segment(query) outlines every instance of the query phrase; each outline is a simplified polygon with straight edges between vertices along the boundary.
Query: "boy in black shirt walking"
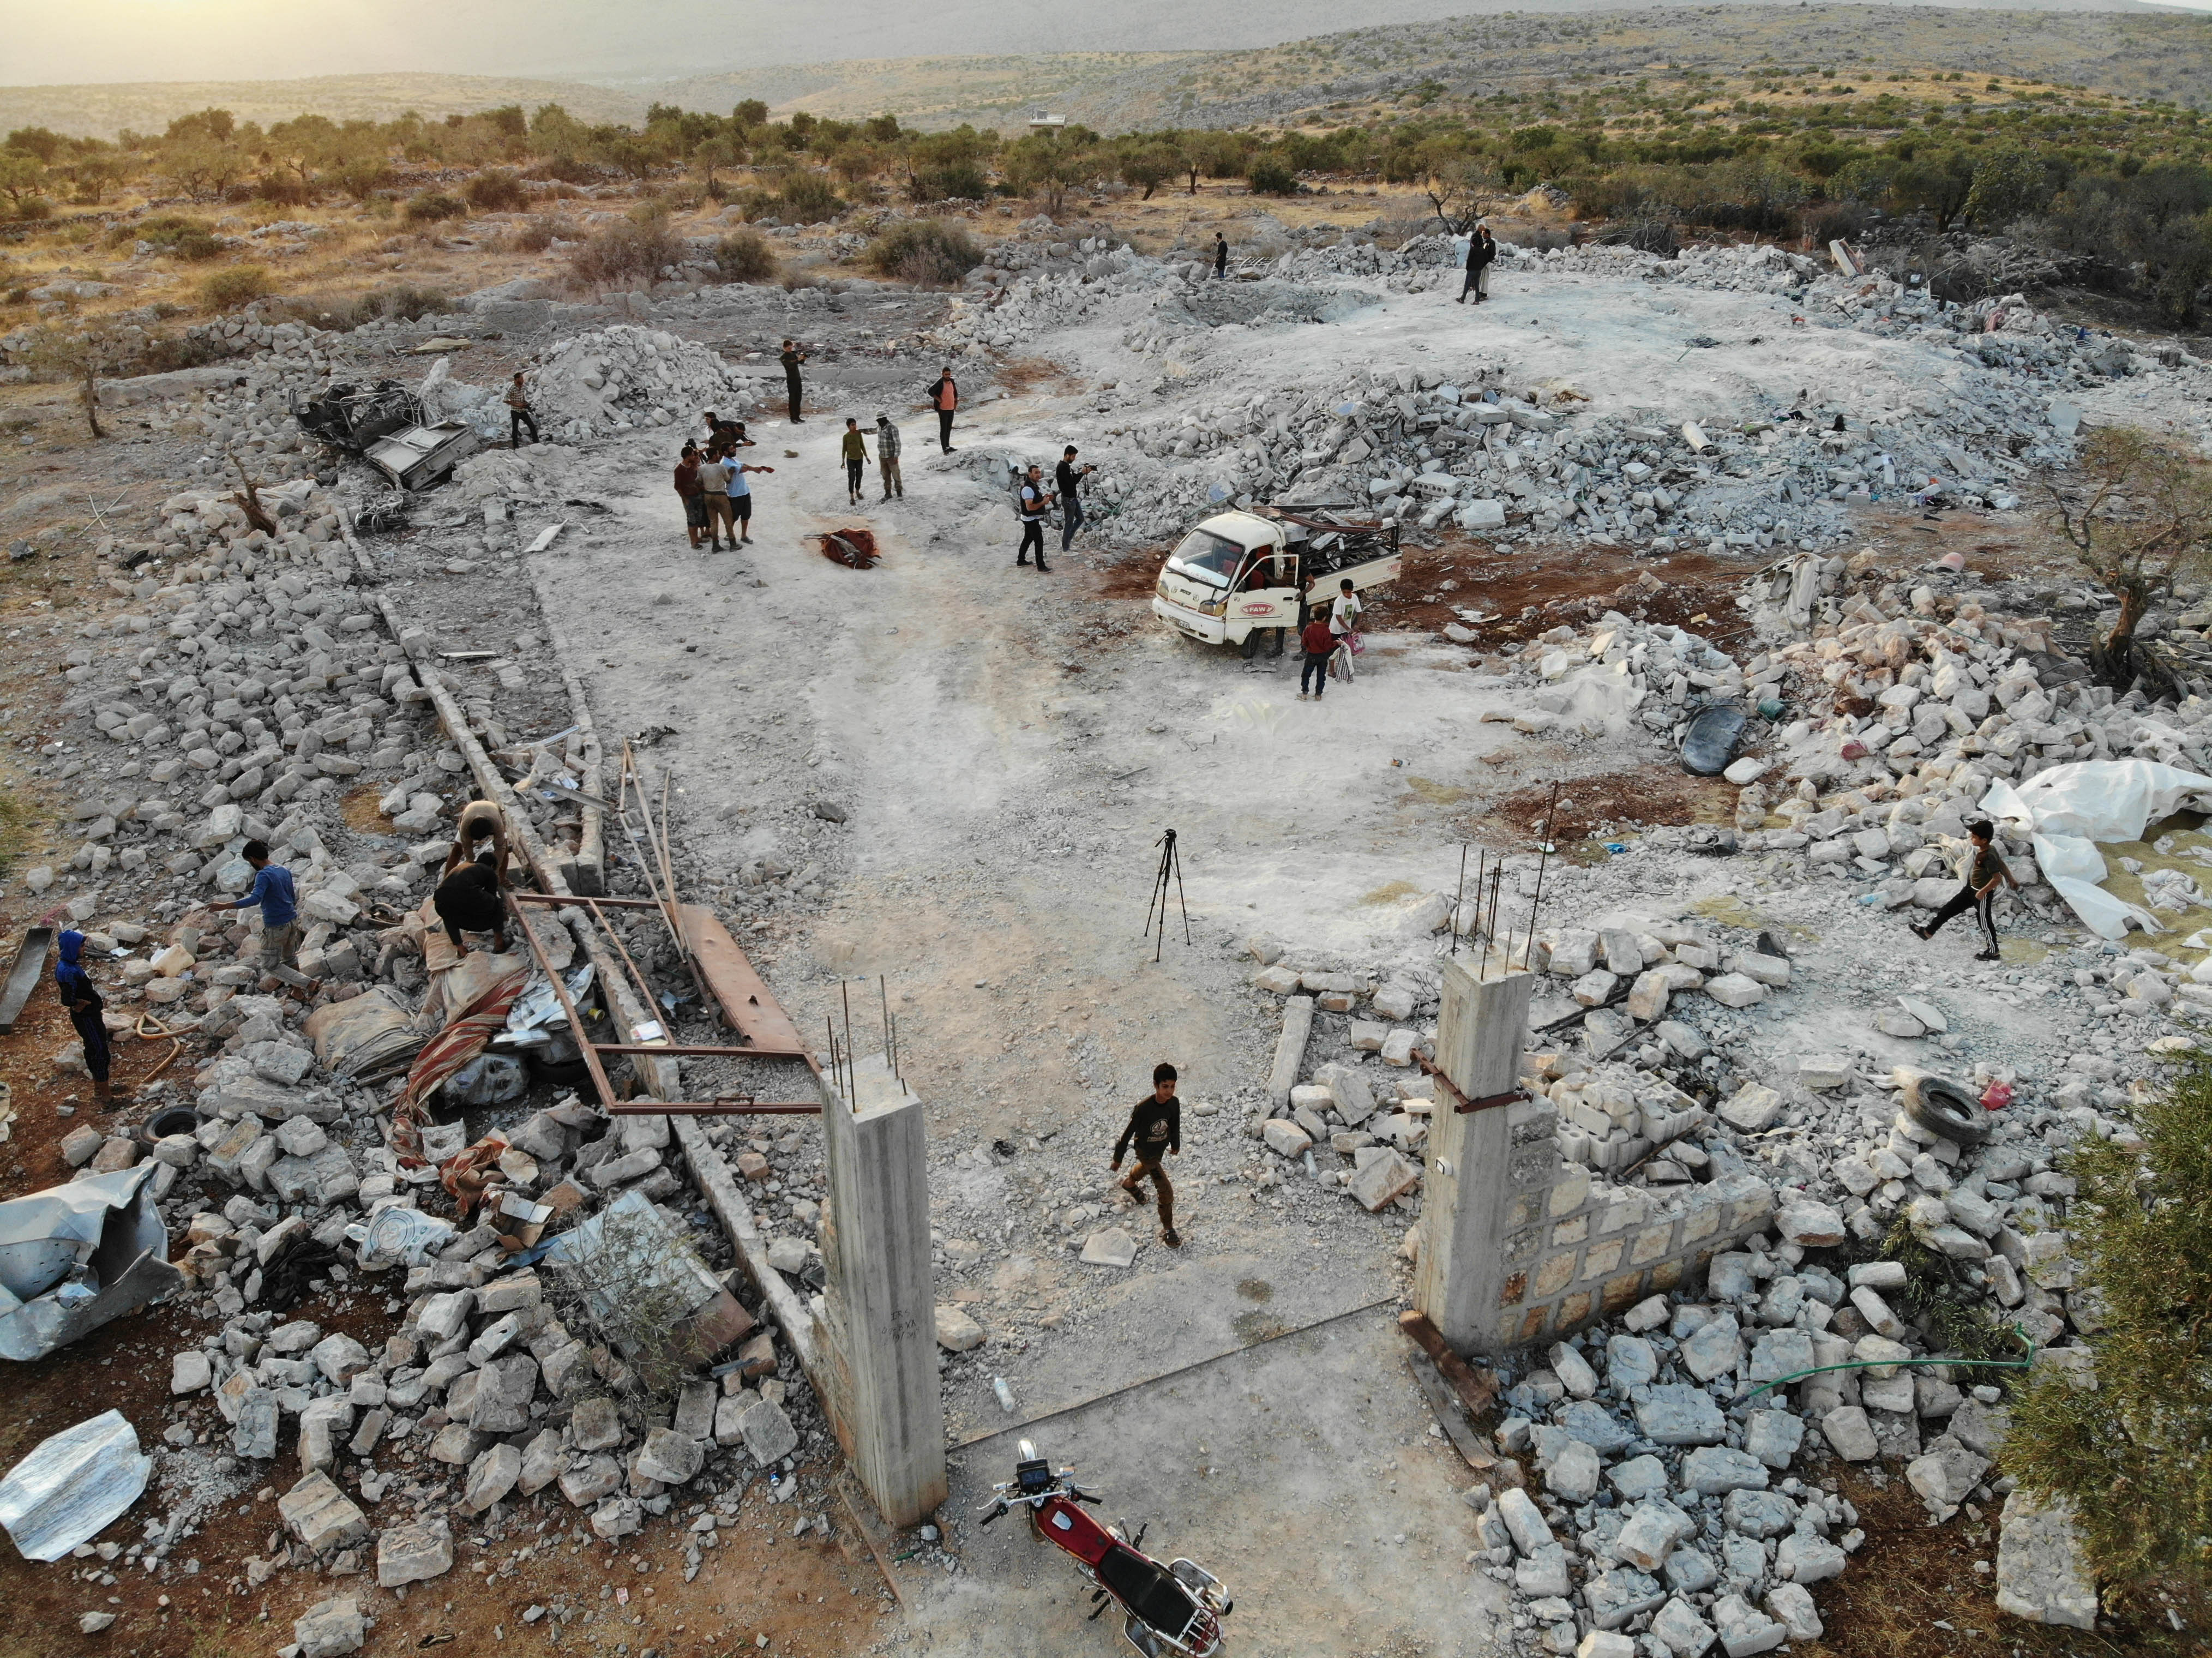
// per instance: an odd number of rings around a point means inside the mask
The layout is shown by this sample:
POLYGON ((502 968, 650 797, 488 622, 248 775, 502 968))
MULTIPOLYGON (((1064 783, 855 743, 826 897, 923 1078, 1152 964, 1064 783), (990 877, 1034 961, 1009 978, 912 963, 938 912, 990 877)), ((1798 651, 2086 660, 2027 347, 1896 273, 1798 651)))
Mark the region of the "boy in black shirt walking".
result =
POLYGON ((1978 961, 1997 961, 2000 957, 1993 912, 1995 892, 2001 883, 2017 890, 2019 884, 1993 846, 1994 826, 1987 820, 1977 818, 1966 824, 1971 841, 1972 856, 1967 879, 1959 890, 1926 924, 1915 924, 1911 930, 1923 939, 1929 938, 1951 919, 1971 907, 1985 944, 1974 958, 1978 961))
POLYGON ((1165 1155, 1180 1155, 1180 1102, 1176 1091, 1177 1072, 1171 1064, 1163 1063, 1155 1067, 1153 1094, 1136 1105, 1114 1150, 1111 1169, 1118 1173, 1125 1153, 1134 1142, 1136 1162, 1127 1178, 1119 1183, 1140 1203, 1146 1200, 1137 1188, 1148 1175, 1152 1180, 1159 1206, 1163 1242, 1173 1248, 1182 1242, 1173 1224, 1174 1191, 1162 1163, 1165 1155))

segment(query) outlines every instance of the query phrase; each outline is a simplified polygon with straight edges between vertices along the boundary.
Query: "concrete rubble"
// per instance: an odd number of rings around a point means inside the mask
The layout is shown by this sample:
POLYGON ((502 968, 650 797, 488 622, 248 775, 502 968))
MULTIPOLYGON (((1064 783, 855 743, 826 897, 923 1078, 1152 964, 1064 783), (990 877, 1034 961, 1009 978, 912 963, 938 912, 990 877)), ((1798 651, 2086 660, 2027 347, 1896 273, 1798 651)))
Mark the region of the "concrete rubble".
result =
MULTIPOLYGON (((1808 1586, 1844 1572, 1863 1540, 1842 1466, 1905 1480, 1937 1522, 1996 1525, 1998 1602, 2014 1615, 2089 1627, 2096 1606, 2071 1528, 1995 1473, 2008 1417, 1988 1372, 1915 1360, 1944 1351, 1910 1297, 1929 1271, 2029 1339, 2039 1363, 2087 1372, 2095 1302, 2075 1291, 2055 1153, 2081 1134, 2120 1137, 2145 1047, 2199 1029, 2212 970, 2161 950, 2044 934, 2036 961, 2003 963, 2006 1005, 2053 1013, 2039 1036, 1970 1015, 1956 995, 1887 970, 1903 922, 1949 897, 1959 836, 1991 786, 2069 762, 2131 756, 2212 769, 2206 595, 2153 621, 2185 683, 2179 699, 2114 698, 2051 651, 2053 623, 2097 602, 2076 584, 2012 581, 1851 550, 1850 512, 1881 501, 2005 512, 2033 466, 2069 453, 2086 397, 2161 370, 2008 298, 1962 307, 1773 249, 1503 251, 1503 272, 1632 278, 1654 289, 1775 295, 1818 331, 1948 353, 1948 379, 1875 405, 1768 399, 1727 425, 1604 410, 1500 352, 1458 378, 1397 365, 1231 392, 1230 370, 1255 339, 1328 324, 1457 280, 1449 242, 1307 239, 1239 282, 1033 223, 995 252, 924 343, 972 361, 1076 326, 1115 335, 1178 406, 1133 413, 1138 377, 1098 394, 1112 440, 1093 483, 1117 543, 1157 542, 1226 501, 1344 499, 1407 528, 1776 558, 1743 584, 1750 646, 1629 615, 1664 583, 1647 573, 1580 621, 1484 657, 1479 612, 1442 630, 1517 708, 1495 733, 1577 747, 1628 742, 1668 762, 1697 712, 1730 701, 1755 716, 1733 764, 1734 823, 1636 832, 1594 871, 1553 866, 1538 917, 1532 856, 1509 857, 1501 927, 1540 977, 1524 1085, 1546 1108, 1576 1204, 1678 1223, 1721 1194, 1759 1206, 1759 1228, 1663 1291, 1608 1306, 1507 1361, 1501 1448, 1531 1461, 1537 1491, 1472 1490, 1473 1566, 1513 1588, 1517 1649, 1597 1657, 1769 1650, 1822 1633, 1808 1586), (1827 909, 1869 966, 1839 995, 1745 905, 1683 897, 1681 872, 1723 867, 1827 909), (1962 1139, 1917 1107, 1929 1073, 2009 1101, 1962 1139)), ((196 910, 248 884, 243 842, 263 838, 296 873, 320 1010, 375 996, 409 1023, 435 1024, 416 909, 472 787, 405 647, 362 588, 346 496, 313 476, 284 408, 335 372, 332 340, 300 325, 210 325, 236 359, 129 395, 159 430, 199 422, 207 450, 154 519, 100 544, 113 606, 65 641, 66 734, 41 752, 46 776, 75 794, 71 855, 25 878, 88 932, 118 1021, 152 1012, 187 1044, 151 1102, 192 1106, 199 1126, 150 1146, 82 1130, 64 1157, 86 1173, 145 1164, 206 1338, 172 1357, 154 1477, 168 1508, 130 1553, 163 1574, 216 1506, 273 1486, 284 1535, 222 1573, 241 1592, 283 1570, 430 1582, 534 1515, 574 1540, 616 1540, 672 1512, 688 1576, 750 1491, 787 1501, 795 1458, 826 1442, 823 1416, 756 1296, 740 1369, 642 1400, 626 1357, 562 1291, 556 1266, 514 1266, 493 1223, 459 1224, 433 1171, 404 1169, 385 1139, 397 1088, 324 1063, 309 1009, 260 975, 252 925, 196 910), (216 457, 233 449, 270 468, 256 530, 216 457), (380 1299, 392 1332, 375 1348, 328 1327, 380 1299), (366 784, 397 832, 352 830, 340 803, 366 784), (424 1216, 403 1248, 365 1247, 391 1211, 424 1216)), ((1475 947, 1479 905, 1425 890, 1402 901, 1363 949, 1250 939, 1253 995, 1313 1021, 1280 1098, 1231 1095, 1255 1196, 1314 1195, 1418 1257, 1428 1130, 1440 949, 1475 947)), ((459 575, 514 557, 525 507, 568 489, 564 447, 751 407, 758 376, 668 328, 726 313, 713 289, 575 308, 526 292, 478 295, 469 317, 544 333, 529 379, 550 445, 478 454, 416 513, 459 575)), ((563 1206, 562 1231, 635 1195, 733 1291, 744 1289, 662 1121, 615 1120, 546 1088, 489 1120, 522 1157, 506 1189, 563 1206)), ((756 1193, 774 1267, 805 1291, 819 1284, 820 1154, 801 1134, 710 1129, 756 1193)), ((1049 1241, 1088 1272, 1119 1279, 1150 1246, 1109 1192, 1043 1181, 1049 1241)), ((2194 838, 2124 873, 2160 921, 2212 927, 2194 838)), ((576 738, 522 744, 478 701, 471 722, 526 776, 580 770, 576 738)), ((367 1622, 343 1594, 299 1619, 301 1653, 354 1651, 367 1622)), ((441 361, 425 392, 442 410, 504 431, 497 392, 455 380, 441 361)), ((2066 923, 2025 836, 2005 834, 2032 930, 2066 923)), ((763 853, 737 872, 747 890, 819 896, 818 870, 763 853)), ((964 1306, 934 1312, 947 1360, 983 1365, 993 1334, 964 1306)), ((541 636, 502 643, 492 671, 508 691, 551 677, 541 636)), ((818 289, 773 299, 794 324, 840 297, 818 289)), ((983 1246, 939 1233, 939 1268, 976 1265, 983 1246)), ((563 808, 526 788, 525 807, 550 837, 563 808)), ((2187 357, 2162 369, 2201 398, 2208 370, 2187 357)), ((568 724, 554 698, 516 732, 568 724)), ((88 1582, 114 1563, 76 1552, 88 1582)))

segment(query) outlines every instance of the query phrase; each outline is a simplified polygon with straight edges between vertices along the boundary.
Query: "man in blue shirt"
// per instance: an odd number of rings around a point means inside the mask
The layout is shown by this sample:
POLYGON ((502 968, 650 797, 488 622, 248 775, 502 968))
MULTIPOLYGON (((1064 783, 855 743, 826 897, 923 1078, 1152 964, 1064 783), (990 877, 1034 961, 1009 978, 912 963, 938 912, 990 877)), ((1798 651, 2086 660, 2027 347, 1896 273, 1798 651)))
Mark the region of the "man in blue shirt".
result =
POLYGON ((95 1098, 105 1102, 114 1097, 110 1084, 111 1049, 104 1019, 104 1001, 81 963, 85 935, 71 928, 59 935, 59 957, 54 971, 58 996, 81 1039, 86 1067, 94 1081, 95 1098))
POLYGON ((263 930, 259 960, 264 974, 287 986, 311 992, 319 984, 298 970, 297 956, 300 929, 294 879, 289 869, 270 863, 270 847, 262 840, 252 840, 244 846, 243 855, 256 872, 253 886, 239 901, 208 905, 210 910, 236 909, 258 906, 262 911, 263 930))

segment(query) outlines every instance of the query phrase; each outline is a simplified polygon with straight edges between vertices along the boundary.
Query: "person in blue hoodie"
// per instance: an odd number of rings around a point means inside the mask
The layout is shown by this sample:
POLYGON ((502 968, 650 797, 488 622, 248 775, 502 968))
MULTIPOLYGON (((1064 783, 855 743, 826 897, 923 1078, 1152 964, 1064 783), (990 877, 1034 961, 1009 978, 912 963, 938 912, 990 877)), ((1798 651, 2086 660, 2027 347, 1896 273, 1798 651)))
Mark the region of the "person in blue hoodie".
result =
POLYGON ((80 962, 86 935, 70 929, 59 936, 59 957, 54 970, 58 995, 82 1042, 86 1066, 94 1080, 95 1096, 104 1101, 113 1097, 109 1082, 112 1053, 104 1018, 104 1000, 80 962))

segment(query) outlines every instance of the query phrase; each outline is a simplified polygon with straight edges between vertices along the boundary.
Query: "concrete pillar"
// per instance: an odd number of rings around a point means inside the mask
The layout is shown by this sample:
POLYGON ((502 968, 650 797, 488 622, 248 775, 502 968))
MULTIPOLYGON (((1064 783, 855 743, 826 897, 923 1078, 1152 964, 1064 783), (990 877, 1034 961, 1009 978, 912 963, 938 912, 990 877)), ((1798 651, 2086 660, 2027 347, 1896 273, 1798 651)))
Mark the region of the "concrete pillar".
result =
POLYGON ((824 1404, 845 1453, 886 1522, 897 1527, 921 1524, 948 1496, 945 1427, 936 1351, 924 1111, 921 1102, 894 1077, 881 1054, 854 1066, 854 1099, 846 1100, 825 1085, 823 1117, 830 1189, 821 1230, 828 1286, 823 1304, 825 1375, 833 1385, 824 1404))
MULTIPOLYGON (((1426 1144, 1427 1168, 1414 1303, 1459 1352, 1496 1352, 1509 1344, 1502 1300, 1516 1265, 1513 1240, 1538 1218, 1517 1213, 1526 1205, 1512 1171, 1515 1121, 1527 1113, 1507 1105, 1462 1114, 1440 1089, 1426 1144)), ((1479 958, 1451 957, 1444 964, 1435 1063, 1467 1099, 1480 1101, 1517 1085, 1534 979, 1526 970, 1505 970, 1494 953, 1483 977, 1479 958)), ((1532 1254, 1538 1239, 1524 1240, 1532 1254)))

